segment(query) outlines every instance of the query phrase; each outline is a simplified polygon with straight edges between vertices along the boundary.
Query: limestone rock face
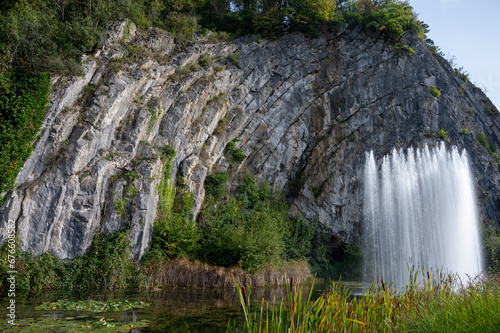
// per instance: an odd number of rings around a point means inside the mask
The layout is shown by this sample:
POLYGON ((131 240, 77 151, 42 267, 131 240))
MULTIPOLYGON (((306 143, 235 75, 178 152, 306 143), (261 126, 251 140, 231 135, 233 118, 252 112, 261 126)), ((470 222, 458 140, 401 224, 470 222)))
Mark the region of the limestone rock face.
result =
POLYGON ((373 150, 378 160, 393 149, 439 144, 439 129, 447 132, 446 143, 467 149, 476 181, 482 220, 500 221, 500 176, 497 163, 478 142, 476 135, 483 132, 491 143, 500 146, 500 118, 483 112, 491 102, 480 90, 462 80, 442 58, 432 55, 421 40, 407 35, 408 44, 417 52, 412 56, 398 56, 384 34, 368 34, 357 27, 344 28, 335 33, 324 33, 316 39, 295 32, 272 41, 246 37, 230 42, 213 43, 201 38, 191 45, 176 45, 170 36, 155 30, 140 32, 129 22, 113 24, 98 53, 83 59, 84 77, 54 77, 51 99, 41 136, 17 180, 18 185, 0 209, 0 244, 5 241, 7 220, 15 221, 23 250, 40 254, 48 250, 61 258, 72 258, 83 254, 88 249, 97 230, 110 233, 127 228, 135 257, 140 258, 150 243, 158 202, 158 187, 162 171, 161 148, 170 143, 176 150, 172 177, 182 178, 194 195, 193 219, 199 213, 205 194, 204 179, 211 172, 230 171, 233 189, 238 183, 238 174, 253 174, 287 194, 293 213, 319 220, 331 230, 333 243, 344 244, 357 239, 363 218, 363 169, 366 151, 373 150), (224 154, 227 142, 239 138, 237 145, 248 157, 242 164, 230 163, 224 154), (442 92, 440 97, 433 96, 428 89, 434 85, 442 92))

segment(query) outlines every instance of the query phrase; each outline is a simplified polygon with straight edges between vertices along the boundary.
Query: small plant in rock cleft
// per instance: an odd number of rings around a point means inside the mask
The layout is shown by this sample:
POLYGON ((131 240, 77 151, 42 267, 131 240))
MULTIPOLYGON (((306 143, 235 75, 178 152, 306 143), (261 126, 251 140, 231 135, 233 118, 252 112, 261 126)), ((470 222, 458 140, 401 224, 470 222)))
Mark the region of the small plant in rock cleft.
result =
POLYGON ((440 97, 441 95, 441 91, 436 88, 438 87, 434 86, 431 86, 429 89, 429 91, 432 95, 436 97, 440 97))

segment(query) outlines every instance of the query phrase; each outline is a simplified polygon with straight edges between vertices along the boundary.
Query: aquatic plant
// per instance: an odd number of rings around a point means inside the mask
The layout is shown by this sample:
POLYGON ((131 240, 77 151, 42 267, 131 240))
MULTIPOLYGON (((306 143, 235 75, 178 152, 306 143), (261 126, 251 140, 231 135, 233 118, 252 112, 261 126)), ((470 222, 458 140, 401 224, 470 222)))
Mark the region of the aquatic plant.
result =
POLYGON ((237 326, 235 322, 228 324, 227 332, 401 332, 405 331, 418 332, 494 332, 500 326, 500 314, 497 310, 500 305, 500 276, 482 277, 464 284, 452 274, 444 274, 434 278, 430 272, 421 272, 425 278, 418 282, 418 273, 412 273, 413 280, 401 290, 392 290, 383 280, 378 284, 372 284, 361 297, 354 295, 343 285, 333 282, 329 290, 315 300, 312 297, 312 290, 305 296, 300 287, 294 287, 291 280, 287 297, 277 305, 263 299, 260 305, 253 310, 254 305, 249 302, 249 287, 243 287, 235 281, 236 288, 245 317, 243 328, 237 326))

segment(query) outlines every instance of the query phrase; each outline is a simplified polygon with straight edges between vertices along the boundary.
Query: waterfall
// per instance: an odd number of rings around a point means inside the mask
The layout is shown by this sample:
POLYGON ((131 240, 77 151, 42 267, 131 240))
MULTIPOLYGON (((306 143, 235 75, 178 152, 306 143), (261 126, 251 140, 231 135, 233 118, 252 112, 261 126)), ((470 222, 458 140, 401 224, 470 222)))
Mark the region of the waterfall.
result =
POLYGON ((365 254, 364 277, 369 281, 383 279, 401 286, 408 282, 410 277, 409 262, 417 268, 432 272, 441 270, 457 274, 465 282, 468 276, 474 277, 482 271, 482 261, 477 211, 473 183, 466 152, 460 153, 456 147, 447 150, 442 142, 439 147, 418 149, 409 148, 405 155, 402 150, 393 149, 392 154, 383 157, 380 168, 377 167, 373 151, 366 154, 366 162, 364 172, 364 206, 363 245, 365 254))

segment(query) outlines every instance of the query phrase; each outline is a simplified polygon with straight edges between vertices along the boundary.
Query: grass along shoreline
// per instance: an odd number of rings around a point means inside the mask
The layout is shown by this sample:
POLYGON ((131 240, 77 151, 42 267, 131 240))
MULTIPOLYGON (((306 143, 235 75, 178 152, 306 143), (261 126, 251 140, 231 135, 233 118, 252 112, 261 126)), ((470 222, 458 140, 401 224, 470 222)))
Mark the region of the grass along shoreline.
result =
POLYGON ((479 277, 465 285, 454 275, 444 275, 435 280, 426 274, 428 278, 417 284, 417 277, 403 289, 391 292, 389 287, 382 282, 371 286, 362 297, 353 297, 345 286, 332 282, 331 288, 316 300, 311 298, 312 291, 304 297, 300 287, 291 287, 287 298, 278 306, 273 306, 263 299, 261 305, 255 307, 249 301, 249 288, 244 288, 235 281, 236 286, 245 316, 244 328, 237 327, 236 323, 228 325, 227 332, 472 332, 497 332, 500 324, 500 274, 479 277))

